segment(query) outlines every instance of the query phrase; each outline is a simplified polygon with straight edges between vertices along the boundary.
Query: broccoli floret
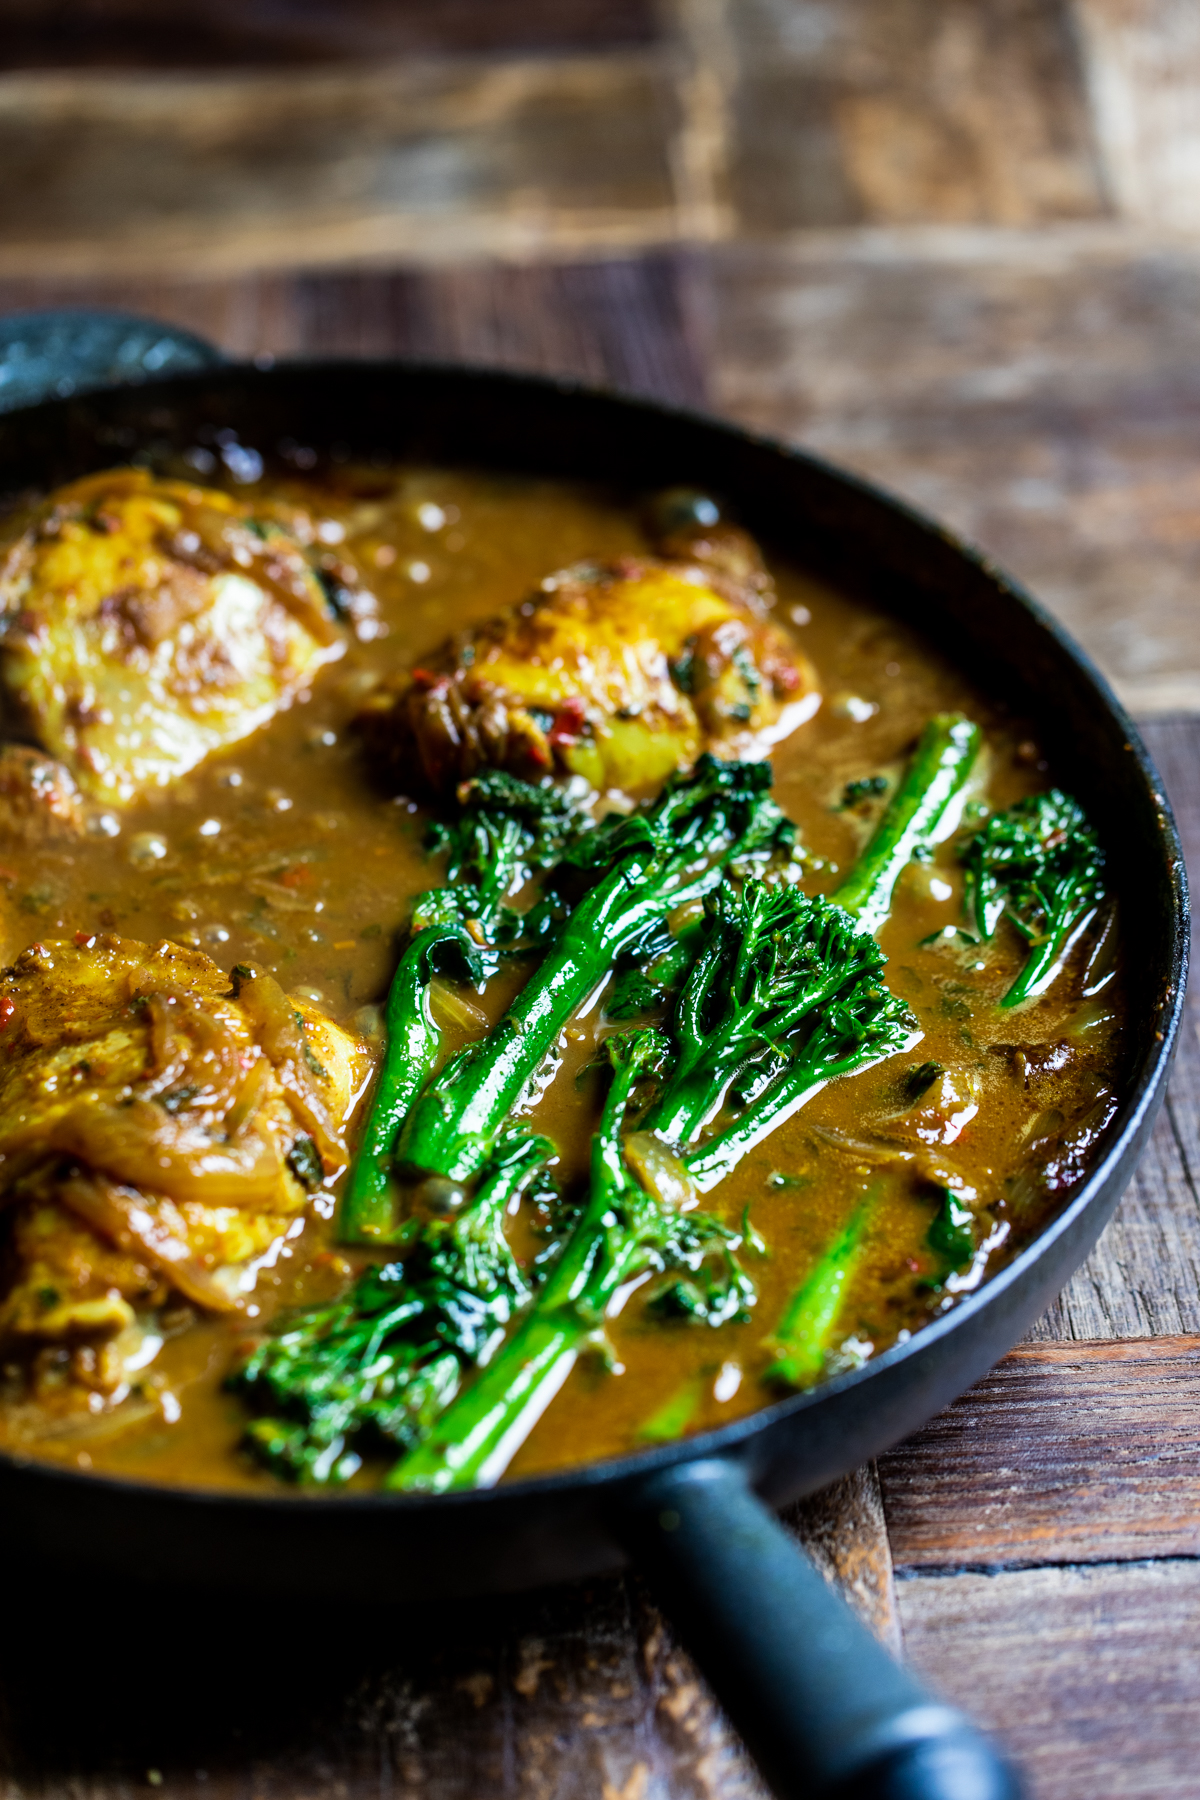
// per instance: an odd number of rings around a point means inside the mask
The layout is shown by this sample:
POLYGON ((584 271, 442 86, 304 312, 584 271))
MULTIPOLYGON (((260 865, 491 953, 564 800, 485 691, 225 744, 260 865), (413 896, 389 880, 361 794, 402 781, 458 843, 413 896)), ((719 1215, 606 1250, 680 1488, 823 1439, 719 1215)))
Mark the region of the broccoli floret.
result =
POLYGON ((1104 857, 1095 831, 1078 803, 1059 789, 1023 799, 1006 812, 994 816, 958 852, 966 876, 965 915, 983 941, 991 938, 1004 915, 1030 947, 1026 963, 1000 1003, 1007 1008, 1044 991, 1057 975, 1063 955, 1105 898, 1104 857))

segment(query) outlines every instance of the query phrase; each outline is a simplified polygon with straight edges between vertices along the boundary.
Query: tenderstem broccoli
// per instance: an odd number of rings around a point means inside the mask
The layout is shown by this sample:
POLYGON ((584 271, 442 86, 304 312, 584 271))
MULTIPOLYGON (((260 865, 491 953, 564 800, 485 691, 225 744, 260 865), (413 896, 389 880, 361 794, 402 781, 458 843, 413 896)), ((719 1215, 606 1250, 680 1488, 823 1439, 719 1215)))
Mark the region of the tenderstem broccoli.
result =
MULTIPOLYGON (((745 1084, 744 1103, 729 1122, 683 1155, 684 1164, 698 1192, 709 1192, 750 1152, 832 1080, 861 1071, 881 1059, 911 1047, 921 1036, 910 1010, 883 982, 886 959, 872 939, 864 937, 841 909, 825 901, 811 900, 798 910, 792 933, 798 960, 806 953, 823 957, 824 992, 788 1034, 768 1041, 756 1066, 752 1060, 740 1075, 745 1084)), ((696 1071, 703 1079, 704 1058, 696 1071)))
POLYGON ((547 1140, 517 1132, 502 1140, 471 1204, 455 1216, 408 1220, 405 1261, 368 1269, 343 1298, 327 1306, 307 1309, 280 1331, 267 1335, 229 1384, 267 1412, 247 1427, 248 1445, 277 1473, 306 1482, 345 1478, 359 1466, 361 1449, 401 1449, 417 1440, 458 1391, 464 1370, 483 1358, 535 1288, 516 1260, 503 1232, 507 1207, 540 1181, 554 1149, 547 1140))
POLYGON ((430 1005, 430 986, 435 969, 472 969, 478 949, 452 902, 441 908, 433 904, 441 895, 422 896, 426 909, 417 916, 431 922, 419 923, 399 962, 390 987, 385 1012, 386 1046, 373 1091, 363 1133, 340 1203, 338 1234, 347 1243, 386 1243, 396 1232, 392 1153, 400 1129, 412 1105, 431 1076, 442 1046, 442 1034, 430 1005))
POLYGON ((968 780, 983 738, 978 726, 960 714, 939 714, 927 723, 906 771, 849 878, 833 895, 834 901, 859 920, 860 929, 873 935, 888 918, 896 881, 919 847, 927 843, 943 822, 949 805, 968 780))
POLYGON ((679 1058, 642 1126, 677 1146, 690 1146, 735 1088, 746 1101, 734 1139, 721 1133, 722 1155, 688 1162, 706 1188, 733 1166, 735 1137, 740 1153, 785 1116, 775 1090, 787 1090, 790 1110, 825 1081, 902 1047, 913 1036, 910 1014, 881 983, 886 959, 839 905, 791 889, 748 880, 738 892, 727 884, 706 902, 708 928, 671 1022, 679 1058))
POLYGON ((554 935, 543 960, 497 1026, 479 1043, 465 1048, 436 1075, 411 1111, 397 1153, 411 1171, 468 1179, 484 1164, 497 1134, 575 1010, 604 981, 620 953, 675 908, 703 896, 721 881, 724 864, 737 855, 769 843, 790 841, 795 832, 767 794, 772 775, 768 764, 723 763, 705 754, 691 776, 669 781, 656 801, 636 815, 606 822, 567 849, 557 877, 589 882, 586 892, 554 935))
MULTIPOLYGON (((883 956, 866 932, 883 921, 902 863, 934 829, 968 773, 979 735, 965 720, 934 720, 845 893, 852 908, 755 881, 722 888, 680 951, 664 934, 668 912, 713 891, 736 856, 791 844, 792 830, 766 795, 768 768, 701 760, 692 778, 670 782, 656 803, 628 820, 611 820, 567 846, 554 881, 593 883, 551 941, 549 953, 498 1030, 454 1059, 412 1105, 397 1158, 411 1169, 465 1180, 486 1165, 513 1104, 571 1013, 631 948, 664 937, 655 954, 670 952, 672 984, 695 956, 678 1008, 677 1039, 646 1031, 608 1040, 614 1078, 594 1142, 590 1192, 583 1214, 508 1341, 435 1423, 480 1347, 418 1358, 418 1399, 402 1416, 414 1439, 428 1432, 393 1473, 392 1485, 440 1490, 497 1479, 632 1275, 649 1265, 681 1277, 656 1297, 659 1308, 716 1324, 746 1312, 754 1289, 734 1257, 742 1236, 713 1219, 682 1210, 637 1177, 621 1137, 634 1088, 654 1080, 662 1086, 641 1126, 682 1149, 681 1181, 705 1191, 822 1085, 912 1041, 908 1011, 882 986, 883 956), (724 1103, 736 1116, 698 1146, 691 1142, 724 1103)), ((311 1454, 312 1428, 263 1421, 258 1444, 282 1466, 311 1454)), ((353 1338, 362 1302, 351 1295, 335 1329, 302 1339, 313 1375, 341 1331, 353 1338)), ((423 1298, 415 1292, 405 1328, 420 1337, 423 1298)), ((321 1413, 326 1438, 338 1436, 338 1417, 321 1413)), ((413 1082, 424 1085, 432 1062, 426 1052, 413 1082)), ((421 1259, 410 1254, 405 1266, 419 1285, 421 1259)), ((404 1293, 409 1278, 396 1266, 393 1278, 404 1293)), ((473 1206, 489 1193, 486 1177, 473 1206)))
POLYGON ((990 820, 962 848, 959 855, 966 876, 965 913, 981 940, 991 939, 1002 916, 1006 916, 1030 948, 1024 966, 999 1004, 1009 1008, 1044 991, 1056 977, 1065 952, 1094 916, 1105 896, 1104 857, 1096 833, 1078 803, 1059 789, 1026 798, 990 820))
POLYGON ((605 1046, 614 1074, 593 1143, 588 1203, 543 1286, 509 1340, 418 1445, 391 1472, 386 1485, 401 1490, 439 1492, 494 1483, 562 1385, 585 1345, 599 1336, 622 1287, 647 1267, 696 1273, 715 1262, 717 1271, 709 1277, 710 1316, 715 1323, 745 1312, 754 1290, 734 1258, 742 1236, 706 1214, 675 1212, 647 1193, 629 1170, 623 1153, 622 1130, 635 1085, 659 1071, 672 1053, 668 1037, 651 1029, 609 1038, 605 1046))
MULTIPOLYGON (((980 735, 966 720, 946 717, 932 722, 902 785, 848 885, 856 913, 838 903, 746 880, 739 893, 724 887, 706 906, 706 931, 680 997, 671 1038, 651 1030, 608 1041, 617 1069, 594 1145, 588 1205, 539 1296, 499 1353, 387 1479, 395 1488, 437 1492, 495 1482, 566 1379, 590 1333, 599 1329, 614 1296, 650 1256, 667 1267, 666 1245, 711 1249, 719 1222, 675 1210, 637 1180, 621 1132, 635 1074, 657 1075, 662 1087, 640 1122, 639 1139, 649 1133, 682 1149, 722 1105, 734 1080, 744 1085, 744 1102, 734 1122, 684 1155, 680 1174, 702 1191, 717 1184, 744 1155, 830 1079, 912 1044, 915 1026, 907 1007, 883 985, 884 956, 866 930, 883 923, 903 861, 933 832, 969 773, 980 735)), ((781 1369, 821 1356, 858 1239, 843 1244, 819 1283, 812 1277, 782 1323, 781 1369)), ((740 1283, 731 1273, 725 1286, 734 1295, 740 1283)), ((717 1306, 710 1315, 718 1322, 731 1314, 717 1306)))
POLYGON ((525 954, 550 927, 549 908, 537 906, 524 916, 506 904, 534 873, 553 866, 593 823, 558 787, 531 785, 501 771, 489 771, 458 787, 456 814, 448 821, 435 823, 426 839, 428 849, 447 852, 446 885, 417 897, 411 938, 393 976, 385 1011, 386 1047, 371 1099, 362 1140, 342 1197, 338 1234, 345 1243, 387 1243, 396 1236, 393 1150, 408 1111, 431 1077, 442 1049, 442 1036, 431 1007, 430 984, 435 971, 468 976, 477 983, 496 967, 498 950, 525 954))
POLYGON ((768 1344, 776 1353, 776 1359, 766 1373, 765 1380, 793 1387, 805 1387, 823 1373, 849 1282, 860 1256, 865 1229, 869 1220, 874 1190, 868 1190, 835 1240, 818 1259, 810 1273, 789 1302, 768 1344))
POLYGON ((490 770, 460 784, 456 794, 457 812, 448 820, 435 821, 426 836, 427 849, 447 852, 445 880, 458 912, 480 944, 524 954, 553 924, 545 907, 536 906, 524 916, 506 903, 535 873, 555 867, 569 847, 594 826, 591 817, 560 788, 549 782, 535 786, 500 770, 490 770))

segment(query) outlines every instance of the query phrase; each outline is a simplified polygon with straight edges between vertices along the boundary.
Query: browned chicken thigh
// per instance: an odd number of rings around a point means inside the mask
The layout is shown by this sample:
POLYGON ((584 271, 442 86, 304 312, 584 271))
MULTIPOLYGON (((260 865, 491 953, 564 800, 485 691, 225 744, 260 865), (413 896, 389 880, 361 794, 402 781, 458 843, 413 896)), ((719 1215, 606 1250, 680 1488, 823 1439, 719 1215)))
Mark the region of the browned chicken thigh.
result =
POLYGON ((716 518, 673 519, 656 540, 663 554, 572 567, 547 577, 532 597, 477 629, 455 635, 416 667, 387 681, 367 702, 360 720, 373 762, 400 784, 416 780, 441 793, 486 767, 501 768, 528 779, 554 773, 581 776, 595 789, 642 790, 691 765, 702 751, 742 758, 761 756, 815 713, 819 700, 815 670, 769 619, 772 585, 752 538, 716 518))

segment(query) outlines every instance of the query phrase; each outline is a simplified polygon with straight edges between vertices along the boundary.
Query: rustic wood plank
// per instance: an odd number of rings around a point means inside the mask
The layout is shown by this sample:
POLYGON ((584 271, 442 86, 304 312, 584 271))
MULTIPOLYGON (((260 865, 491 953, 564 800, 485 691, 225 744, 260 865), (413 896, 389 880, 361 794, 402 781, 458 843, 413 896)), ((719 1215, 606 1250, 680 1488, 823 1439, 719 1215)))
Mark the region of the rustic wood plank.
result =
POLYGON ((894 1654, 901 1655, 902 1645, 891 1547, 878 1468, 872 1464, 855 1471, 820 1492, 798 1503, 784 1514, 784 1523, 792 1530, 825 1578, 842 1592, 863 1621, 894 1654))
POLYGON ((680 233, 672 158, 680 116, 670 47, 652 45, 522 57, 404 57, 298 69, 56 73, 40 71, 0 75, 0 157, 10 177, 0 192, 0 274, 82 276, 186 272, 195 277, 289 265, 401 257, 420 264, 456 257, 557 255, 668 242, 680 233))
POLYGON ((87 305, 142 312, 199 333, 235 356, 316 354, 375 356, 403 355, 475 362, 570 376, 692 406, 707 402, 705 272, 692 251, 669 250, 640 256, 557 264, 462 266, 443 269, 241 276, 206 281, 126 278, 83 283, 45 279, 0 279, 0 312, 87 305))
POLYGON ((1200 1735, 1196 1698, 1200 1690, 1200 1563, 1188 1560, 914 1578, 899 1583, 900 1606, 909 1657, 939 1689, 996 1730, 1025 1774, 1030 1800, 1194 1800, 1200 1735))
POLYGON ((1157 246, 1123 228, 1065 226, 1035 231, 830 234, 784 248, 727 249, 714 259, 715 398, 723 411, 806 444, 906 495, 973 539, 1032 587, 1094 656, 1138 715, 1200 710, 1200 644, 1193 599, 1200 574, 1200 412, 1195 403, 1200 352, 1200 252, 1191 242, 1157 246))
POLYGON ((805 0, 783 7, 751 2, 728 8, 734 67, 728 102, 732 118, 728 182, 740 227, 754 233, 865 222, 962 221, 1008 224, 1097 215, 1107 210, 1068 7, 1062 0, 844 0, 835 8, 805 0))
POLYGON ((1083 53, 1090 112, 1109 194, 1121 213, 1172 230, 1195 230, 1200 221, 1200 193, 1195 174, 1200 155, 1200 17, 1188 0, 1074 0, 1074 15, 1083 53))
POLYGON ((1200 1335, 1113 1342, 1024 1346, 1009 1356, 967 1394, 881 1461, 880 1476, 893 1557, 898 1569, 1094 1562, 1200 1555, 1200 1335))
MULTIPOLYGON (((538 1800, 767 1800, 760 1779, 696 1670, 637 1580, 608 1580, 536 1594, 441 1607, 434 1613, 279 1605, 232 1677, 225 1602, 198 1604, 196 1596, 94 1589, 90 1603, 106 1620, 104 1650, 68 1709, 46 1673, 61 1646, 61 1621, 78 1593, 73 1584, 19 1573, 10 1581, 5 1600, 28 1628, 0 1639, 0 1800, 58 1800, 66 1793, 121 1800, 159 1775, 166 1790, 187 1800, 346 1800, 346 1796, 406 1796, 413 1800, 478 1800, 483 1793, 538 1800), (164 1610, 189 1621, 167 1655, 145 1656, 145 1621, 164 1610), (137 1670, 138 1704, 129 1705, 129 1670, 137 1670)), ((838 1538, 810 1500, 805 1521, 824 1538, 826 1573, 837 1570, 857 1527, 838 1538)), ((872 1530, 878 1499, 866 1503, 872 1530)))
POLYGON ((478 1800, 484 1794, 542 1800, 611 1795, 633 1800, 765 1800, 760 1781, 705 1690, 639 1589, 620 1580, 415 1614, 395 1609, 277 1606, 261 1631, 246 1621, 233 1675, 229 1630, 193 1597, 174 1602, 190 1622, 167 1656, 145 1656, 145 1622, 165 1605, 161 1594, 95 1591, 108 1621, 105 1651, 68 1709, 56 1684, 46 1680, 71 1590, 60 1584, 30 1586, 18 1578, 8 1597, 30 1623, 23 1650, 11 1633, 0 1647, 0 1795, 5 1800, 56 1800, 66 1792, 122 1800, 159 1776, 167 1792, 200 1800, 280 1800, 300 1794, 319 1800, 401 1795, 417 1800, 478 1800), (138 1703, 129 1705, 129 1673, 136 1669, 138 1703))
POLYGON ((707 397, 703 316, 695 291, 702 274, 689 252, 667 251, 641 257, 571 264, 448 269, 383 276, 312 276, 299 278, 294 285, 295 336, 307 351, 378 355, 402 353, 562 374, 686 404, 704 404, 707 397))

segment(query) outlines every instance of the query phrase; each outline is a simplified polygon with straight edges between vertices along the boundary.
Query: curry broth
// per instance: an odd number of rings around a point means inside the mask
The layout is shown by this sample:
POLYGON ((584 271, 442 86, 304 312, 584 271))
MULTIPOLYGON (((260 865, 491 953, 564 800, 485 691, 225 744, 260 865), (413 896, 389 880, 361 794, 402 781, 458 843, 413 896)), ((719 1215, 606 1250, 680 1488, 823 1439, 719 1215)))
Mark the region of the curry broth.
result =
MULTIPOLYGON (((955 1301, 1037 1231, 1059 1203, 1058 1187, 1030 1178, 1076 1119, 1101 1116, 1115 1080, 1120 1011, 1114 980, 1092 999, 1082 964, 1113 952, 1084 948, 1047 996, 1007 1013, 995 1006, 1021 962, 1020 943, 1007 925, 982 950, 928 937, 959 921, 963 884, 949 845, 908 867, 882 938, 891 988, 911 1004, 925 1036, 915 1050, 826 1088, 706 1198, 706 1207, 734 1225, 748 1212, 770 1251, 746 1257, 760 1296, 749 1323, 712 1328, 650 1319, 637 1292, 607 1329, 608 1349, 583 1358, 510 1467, 510 1477, 540 1473, 728 1421, 777 1397, 762 1379, 772 1357, 765 1341, 790 1295, 875 1181, 881 1196, 844 1305, 847 1364, 888 1346, 955 1301), (926 1239, 935 1209, 908 1181, 890 1181, 871 1138, 903 1118, 914 1153, 940 1158, 996 1199, 989 1242, 970 1271, 937 1287, 926 1239), (951 1077, 949 1109, 927 1123, 904 1089, 905 1071, 933 1060, 951 1077), (1038 1069, 1038 1048, 1065 1042, 1074 1052, 1064 1070, 1038 1069), (960 1123, 953 1128, 953 1081, 961 1087, 960 1123)), ((4 956, 33 940, 106 930, 150 942, 166 936, 203 949, 224 968, 251 962, 378 1046, 382 1002, 414 894, 437 883, 440 868, 421 847, 430 814, 409 797, 388 798, 371 785, 350 721, 378 674, 411 665, 446 633, 516 602, 549 571, 579 560, 646 550, 634 503, 578 484, 415 469, 337 473, 329 485, 292 476, 241 494, 274 494, 310 510, 331 571, 348 559, 379 601, 378 622, 319 678, 311 695, 250 739, 120 817, 118 836, 97 835, 2 874, 4 956)), ((847 781, 897 769, 930 714, 962 708, 986 728, 987 750, 973 789, 995 809, 1047 784, 1046 767, 1025 734, 908 629, 771 556, 779 597, 774 617, 817 665, 824 699, 817 716, 775 751, 775 793, 806 846, 805 889, 831 892, 866 840, 882 801, 839 807, 847 781)), ((138 1394, 112 1412, 66 1422, 51 1433, 26 1405, 0 1413, 0 1444, 115 1475, 263 1490, 280 1485, 238 1451, 247 1411, 221 1384, 238 1348, 283 1306, 337 1294, 366 1258, 336 1246, 330 1218, 316 1215, 266 1259, 244 1317, 194 1319, 164 1344, 138 1394)), ((601 1004, 567 1029, 562 1069, 531 1116, 560 1148, 559 1181, 581 1176, 601 1089, 587 1069, 606 1027, 601 1004)), ((492 1021, 502 1014, 518 974, 466 997, 492 1021)), ((530 1251, 536 1242, 518 1219, 513 1242, 530 1251)), ((383 1464, 354 1476, 352 1486, 373 1485, 383 1464)))

